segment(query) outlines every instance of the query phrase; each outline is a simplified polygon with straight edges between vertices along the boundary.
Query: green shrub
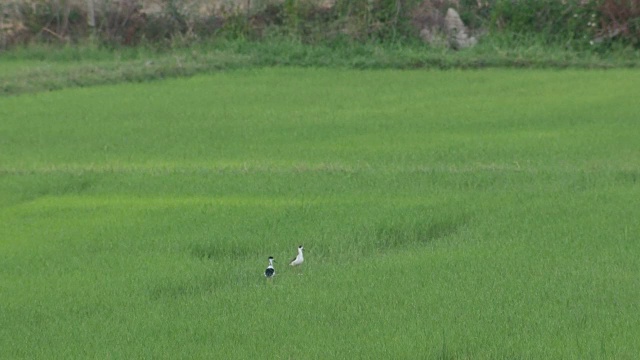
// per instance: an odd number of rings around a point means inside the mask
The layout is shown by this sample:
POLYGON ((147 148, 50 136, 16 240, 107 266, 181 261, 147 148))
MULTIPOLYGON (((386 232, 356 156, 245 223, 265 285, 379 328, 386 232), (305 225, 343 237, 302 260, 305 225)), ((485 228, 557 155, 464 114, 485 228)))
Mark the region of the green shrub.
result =
POLYGON ((585 49, 594 47, 600 51, 609 51, 619 44, 640 48, 640 0, 536 0, 337 0, 330 5, 314 0, 283 0, 276 2, 249 4, 242 9, 237 3, 210 13, 201 13, 188 8, 188 2, 176 0, 160 0, 160 12, 144 12, 141 0, 123 0, 116 2, 96 2, 95 28, 90 28, 85 2, 42 0, 34 4, 13 0, 0 5, 3 16, 0 32, 0 47, 5 48, 18 43, 38 42, 53 43, 72 43, 79 42, 89 37, 109 46, 135 46, 142 43, 163 46, 175 44, 189 44, 196 40, 221 37, 257 40, 278 36, 293 39, 308 44, 339 42, 408 43, 415 42, 424 26, 441 27, 444 14, 449 7, 456 8, 467 26, 475 32, 510 38, 517 42, 533 38, 538 42, 563 46, 573 49, 585 49))
POLYGON ((598 18, 596 40, 610 43, 614 40, 617 39, 626 44, 632 45, 636 48, 640 48, 640 0, 600 0, 598 8, 598 18))
POLYGON ((549 42, 566 41, 572 42, 577 40, 587 43, 594 33, 593 23, 597 15, 596 2, 585 3, 579 0, 570 0, 563 2, 552 0, 527 1, 523 0, 496 0, 491 11, 491 31, 496 32, 503 32, 521 35, 533 34, 543 37, 549 42))

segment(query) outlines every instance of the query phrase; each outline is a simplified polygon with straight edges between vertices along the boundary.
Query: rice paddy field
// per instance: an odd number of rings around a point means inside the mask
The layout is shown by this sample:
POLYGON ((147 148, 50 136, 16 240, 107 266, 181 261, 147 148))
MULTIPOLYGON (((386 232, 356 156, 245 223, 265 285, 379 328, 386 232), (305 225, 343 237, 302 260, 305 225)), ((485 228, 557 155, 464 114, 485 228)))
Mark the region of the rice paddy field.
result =
POLYGON ((427 71, 267 68, 241 70, 141 84, 125 84, 73 89, 0 98, 0 359, 331 359, 635 359, 640 353, 640 113, 638 70, 473 70, 427 71), (305 263, 297 270, 287 265, 301 243, 305 248, 305 263), (270 282, 262 276, 269 256, 275 257, 276 277, 270 282))

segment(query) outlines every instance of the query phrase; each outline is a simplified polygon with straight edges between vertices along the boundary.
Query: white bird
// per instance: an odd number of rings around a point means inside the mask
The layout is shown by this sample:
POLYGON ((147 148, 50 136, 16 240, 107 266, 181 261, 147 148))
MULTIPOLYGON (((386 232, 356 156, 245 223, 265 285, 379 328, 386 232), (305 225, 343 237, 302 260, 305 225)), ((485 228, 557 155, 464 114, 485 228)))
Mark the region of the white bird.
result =
POLYGON ((298 248, 298 253, 297 255, 290 263, 291 266, 297 266, 303 263, 304 261, 303 253, 303 249, 304 249, 302 245, 301 244, 298 248))
POLYGON ((273 257, 269 257, 268 260, 269 260, 269 264, 264 273, 266 278, 272 278, 274 275, 275 277, 275 270, 273 266, 274 259, 273 257))

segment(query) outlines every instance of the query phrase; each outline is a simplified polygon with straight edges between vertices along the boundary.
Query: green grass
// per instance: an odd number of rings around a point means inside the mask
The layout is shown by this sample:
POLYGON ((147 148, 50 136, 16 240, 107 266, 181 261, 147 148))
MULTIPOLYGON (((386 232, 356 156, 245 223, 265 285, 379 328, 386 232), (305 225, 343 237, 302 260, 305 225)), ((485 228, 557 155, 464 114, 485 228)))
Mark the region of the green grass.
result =
POLYGON ((424 71, 264 68, 142 84, 110 85, 0 98, 0 358, 50 359, 91 358, 528 358, 599 358, 632 359, 640 352, 639 298, 640 160, 636 94, 640 90, 635 70, 544 70, 424 71), (307 249, 302 277, 286 265, 300 243, 307 249), (262 275, 268 255, 276 257, 277 278, 269 285, 262 275))
POLYGON ((430 47, 424 44, 414 43, 399 44, 338 42, 312 45, 302 43, 298 40, 285 38, 271 38, 260 41, 226 40, 204 41, 182 46, 176 45, 163 49, 142 46, 138 47, 109 49, 89 43, 77 46, 57 46, 37 44, 0 53, 0 96, 127 82, 144 82, 245 68, 251 69, 276 66, 321 67, 344 69, 413 69, 548 68, 600 69, 621 68, 637 68, 640 63, 640 51, 632 48, 618 47, 607 51, 599 49, 568 49, 563 45, 550 45, 535 37, 509 38, 498 36, 486 36, 476 47, 462 51, 456 51, 430 47))

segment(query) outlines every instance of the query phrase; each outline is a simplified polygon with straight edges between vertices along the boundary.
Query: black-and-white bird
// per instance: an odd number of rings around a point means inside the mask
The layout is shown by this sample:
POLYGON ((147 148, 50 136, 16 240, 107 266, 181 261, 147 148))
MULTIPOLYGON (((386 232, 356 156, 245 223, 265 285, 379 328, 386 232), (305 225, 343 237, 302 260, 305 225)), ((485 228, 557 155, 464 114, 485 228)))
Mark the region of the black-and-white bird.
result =
POLYGON ((301 265, 304 261, 303 253, 303 249, 304 249, 302 245, 301 244, 298 248, 298 253, 297 255, 290 263, 291 266, 296 266, 301 265))
POLYGON ((275 270, 273 266, 274 259, 273 257, 269 257, 268 260, 269 260, 269 264, 264 273, 265 277, 268 278, 272 278, 274 275, 275 277, 275 270))

